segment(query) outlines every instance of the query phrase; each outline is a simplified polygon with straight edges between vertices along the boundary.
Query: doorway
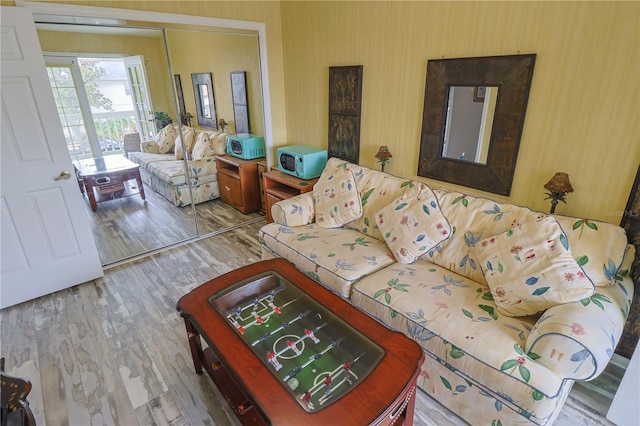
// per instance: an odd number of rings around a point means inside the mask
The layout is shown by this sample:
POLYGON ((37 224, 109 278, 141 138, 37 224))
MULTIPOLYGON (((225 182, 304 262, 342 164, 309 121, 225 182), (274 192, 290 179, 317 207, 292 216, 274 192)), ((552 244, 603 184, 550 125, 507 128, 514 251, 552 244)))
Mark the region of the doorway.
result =
POLYGON ((106 58, 45 55, 47 71, 70 156, 74 161, 107 155, 124 155, 124 135, 138 132, 139 125, 136 119, 130 85, 127 79, 124 58, 106 58))

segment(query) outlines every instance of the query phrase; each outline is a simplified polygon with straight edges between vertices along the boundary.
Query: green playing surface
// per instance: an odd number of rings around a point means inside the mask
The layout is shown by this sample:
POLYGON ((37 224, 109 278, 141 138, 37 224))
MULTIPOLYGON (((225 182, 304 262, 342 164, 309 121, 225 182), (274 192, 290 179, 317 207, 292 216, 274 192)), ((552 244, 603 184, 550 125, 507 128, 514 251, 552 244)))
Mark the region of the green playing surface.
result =
POLYGON ((306 411, 313 412, 325 407, 355 387, 369 374, 382 358, 384 351, 319 304, 288 283, 284 283, 267 292, 244 300, 237 306, 227 312, 227 319, 266 366, 282 383, 306 411), (312 337, 306 332, 313 331, 312 337))

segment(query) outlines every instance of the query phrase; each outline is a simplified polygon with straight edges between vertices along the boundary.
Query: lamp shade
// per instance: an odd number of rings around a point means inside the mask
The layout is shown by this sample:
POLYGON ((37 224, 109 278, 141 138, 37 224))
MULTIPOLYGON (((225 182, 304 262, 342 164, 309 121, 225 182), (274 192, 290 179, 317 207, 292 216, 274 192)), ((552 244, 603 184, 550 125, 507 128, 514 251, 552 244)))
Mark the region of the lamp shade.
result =
POLYGON ((552 193, 559 193, 563 194, 570 193, 574 191, 572 186, 569 180, 568 174, 563 172, 557 172, 543 187, 552 193))
POLYGON ((381 160, 391 158, 392 156, 387 146, 380 146, 379 150, 378 151, 375 156, 377 159, 381 160))

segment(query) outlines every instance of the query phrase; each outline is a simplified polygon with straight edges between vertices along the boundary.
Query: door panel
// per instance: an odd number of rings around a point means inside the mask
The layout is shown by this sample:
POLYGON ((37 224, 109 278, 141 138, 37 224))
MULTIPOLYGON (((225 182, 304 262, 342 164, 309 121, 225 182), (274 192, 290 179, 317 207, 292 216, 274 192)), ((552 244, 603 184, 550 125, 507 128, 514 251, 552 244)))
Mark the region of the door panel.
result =
POLYGON ((0 7, 2 40, 1 47, 1 130, 0 151, 2 234, 2 249, 0 261, 0 309, 103 276, 102 269, 76 180, 50 87, 32 16, 28 10, 12 7, 0 7), (56 179, 64 170, 69 172, 69 179, 56 179))
POLYGON ((132 96, 134 100, 134 106, 142 140, 152 140, 156 132, 155 128, 154 113, 150 98, 143 57, 140 55, 126 57, 124 60, 127 71, 127 76, 132 89, 132 96))

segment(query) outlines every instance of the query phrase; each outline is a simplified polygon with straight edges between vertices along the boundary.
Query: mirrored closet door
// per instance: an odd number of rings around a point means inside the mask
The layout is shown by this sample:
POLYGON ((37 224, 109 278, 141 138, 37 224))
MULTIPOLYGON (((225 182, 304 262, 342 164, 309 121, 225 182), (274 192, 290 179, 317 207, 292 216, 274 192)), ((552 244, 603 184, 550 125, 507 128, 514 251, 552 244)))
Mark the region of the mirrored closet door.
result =
MULTIPOLYGON (((247 77, 248 106, 252 134, 265 134, 258 33, 250 30, 234 31, 227 29, 170 24, 162 24, 160 28, 144 23, 121 25, 90 25, 66 24, 40 17, 36 24, 69 153, 74 162, 96 168, 110 163, 109 157, 122 157, 138 165, 143 176, 147 172, 143 185, 144 201, 135 180, 128 181, 119 187, 115 174, 108 175, 117 183, 110 189, 99 188, 95 194, 100 202, 92 208, 88 195, 84 193, 86 213, 89 217, 102 264, 107 266, 192 239, 219 232, 265 218, 262 212, 243 214, 219 200, 214 155, 202 161, 194 161, 195 133, 205 132, 219 136, 219 144, 224 138, 223 132, 234 133, 233 103, 230 74, 242 70, 247 77), (205 73, 211 75, 209 114, 215 114, 214 127, 201 125, 196 118, 197 86, 192 85, 192 74, 205 73), (175 139, 179 134, 180 144, 175 149, 175 139), (226 126, 217 126, 220 119, 224 120, 226 126), (168 124, 175 133, 164 130, 168 124), (169 139, 171 146, 164 144, 169 139)), ((79 190, 87 187, 79 180, 79 190)))

